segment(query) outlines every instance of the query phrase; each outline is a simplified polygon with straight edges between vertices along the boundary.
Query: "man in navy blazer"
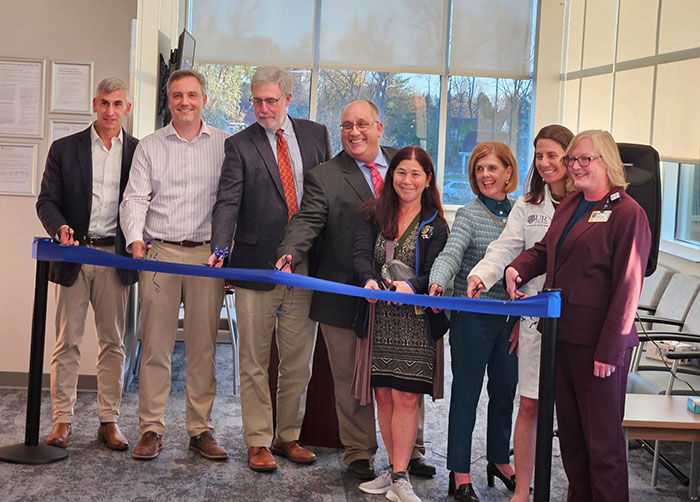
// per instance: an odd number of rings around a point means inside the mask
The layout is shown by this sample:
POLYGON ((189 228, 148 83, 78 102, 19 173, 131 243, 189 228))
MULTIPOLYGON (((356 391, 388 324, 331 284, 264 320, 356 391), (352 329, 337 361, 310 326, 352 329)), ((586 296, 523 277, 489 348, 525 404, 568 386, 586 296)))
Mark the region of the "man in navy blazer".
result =
MULTIPOLYGON (((92 107, 98 118, 88 129, 56 141, 51 145, 36 206, 39 219, 50 236, 64 245, 82 245, 126 256, 125 239, 118 225, 118 208, 127 182, 133 154, 138 141, 122 129, 122 121, 130 113, 127 85, 119 78, 106 78, 99 83, 92 107)), ((47 439, 48 444, 66 448, 70 437, 80 358, 80 350, 88 304, 93 305, 99 349, 97 363, 98 409, 99 418, 98 439, 112 449, 125 451, 129 444, 117 425, 123 380, 125 318, 129 287, 139 278, 135 271, 51 261, 48 278, 56 284, 56 342, 51 361, 51 387, 53 428, 47 439)))
MULTIPOLYGON (((251 91, 256 123, 226 140, 225 153, 216 202, 212 216, 212 251, 232 246, 228 263, 230 267, 260 269, 270 268, 277 258, 276 250, 285 227, 301 201, 304 174, 313 167, 329 159, 332 153, 327 127, 310 121, 290 118, 286 112, 292 96, 293 79, 289 73, 277 67, 263 67, 251 79, 251 91)), ((315 322, 308 318, 312 292, 300 289, 290 290, 283 286, 242 281, 236 281, 236 308, 240 340, 240 388, 244 440, 248 450, 249 468, 258 471, 271 471, 277 467, 270 450, 295 462, 305 464, 315 461, 315 455, 298 443, 305 410, 306 389, 311 375, 311 364, 316 333, 315 322), (273 432, 272 405, 268 380, 269 360, 273 330, 275 334, 279 355, 276 426, 273 432)), ((222 261, 213 253, 209 263, 221 266, 222 261)), ((307 262, 300 266, 300 273, 307 273, 307 262)))

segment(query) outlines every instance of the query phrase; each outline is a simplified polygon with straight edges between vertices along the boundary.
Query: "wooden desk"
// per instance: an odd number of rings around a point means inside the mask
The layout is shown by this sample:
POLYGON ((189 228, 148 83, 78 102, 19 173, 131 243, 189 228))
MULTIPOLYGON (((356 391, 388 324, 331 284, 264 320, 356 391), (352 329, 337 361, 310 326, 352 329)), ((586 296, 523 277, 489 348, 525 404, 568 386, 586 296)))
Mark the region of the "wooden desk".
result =
POLYGON ((700 415, 694 414, 687 409, 687 396, 674 396, 643 394, 627 394, 626 398, 625 415, 622 424, 626 431, 628 439, 638 439, 680 441, 688 441, 692 443, 690 473, 689 500, 698 501, 698 470, 700 458, 700 415))

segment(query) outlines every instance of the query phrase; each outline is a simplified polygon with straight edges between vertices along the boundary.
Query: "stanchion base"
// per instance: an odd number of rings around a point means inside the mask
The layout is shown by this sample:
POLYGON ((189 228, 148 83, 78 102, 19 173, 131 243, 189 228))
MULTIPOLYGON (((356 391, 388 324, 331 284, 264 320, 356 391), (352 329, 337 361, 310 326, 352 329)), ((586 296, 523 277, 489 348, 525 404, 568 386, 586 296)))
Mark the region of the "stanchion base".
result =
POLYGON ((67 450, 62 448, 44 444, 33 446, 29 446, 22 443, 4 447, 0 447, 0 461, 19 464, 46 464, 56 462, 67 458, 69 454, 67 450))

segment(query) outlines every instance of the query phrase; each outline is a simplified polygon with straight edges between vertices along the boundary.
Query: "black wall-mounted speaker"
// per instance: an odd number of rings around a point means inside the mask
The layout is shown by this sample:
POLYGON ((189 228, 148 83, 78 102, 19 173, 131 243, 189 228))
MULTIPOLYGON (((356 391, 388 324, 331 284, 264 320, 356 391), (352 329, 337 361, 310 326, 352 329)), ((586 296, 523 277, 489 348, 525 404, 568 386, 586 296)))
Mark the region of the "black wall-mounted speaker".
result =
POLYGON ((649 222, 652 238, 652 243, 645 275, 649 277, 655 270, 657 265, 659 248, 661 224, 661 184, 659 154, 653 147, 646 145, 623 143, 618 143, 619 152, 626 171, 626 178, 629 185, 626 192, 646 211, 649 222))

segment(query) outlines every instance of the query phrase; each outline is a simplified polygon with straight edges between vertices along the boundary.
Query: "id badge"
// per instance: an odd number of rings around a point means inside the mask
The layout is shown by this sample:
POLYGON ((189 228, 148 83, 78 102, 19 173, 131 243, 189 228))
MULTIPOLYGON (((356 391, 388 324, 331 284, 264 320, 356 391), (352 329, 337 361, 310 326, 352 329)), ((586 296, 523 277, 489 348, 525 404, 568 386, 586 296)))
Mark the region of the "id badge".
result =
POLYGON ((421 306, 415 305, 414 306, 414 310, 416 315, 424 315, 425 313, 425 308, 421 306))
POLYGON ((588 222, 590 223, 607 222, 610 216, 611 212, 609 209, 604 211, 593 211, 590 216, 588 222))

